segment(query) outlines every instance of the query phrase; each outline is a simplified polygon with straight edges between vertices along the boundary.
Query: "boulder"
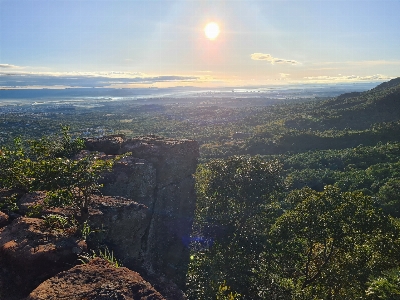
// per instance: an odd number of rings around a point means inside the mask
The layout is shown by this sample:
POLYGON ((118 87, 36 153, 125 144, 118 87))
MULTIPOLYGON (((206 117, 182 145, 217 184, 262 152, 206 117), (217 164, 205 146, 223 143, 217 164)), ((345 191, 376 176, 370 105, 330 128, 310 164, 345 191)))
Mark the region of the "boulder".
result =
POLYGON ((123 135, 110 135, 112 136, 107 136, 99 138, 93 139, 88 139, 85 141, 86 147, 87 150, 92 151, 103 152, 110 155, 115 155, 120 154, 121 147, 122 147, 125 141, 125 136, 123 135))
POLYGON ((104 178, 101 182, 104 186, 101 192, 106 195, 119 196, 134 200, 145 205, 150 208, 153 207, 155 197, 154 193, 157 185, 156 176, 156 170, 152 164, 146 160, 129 156, 117 161, 114 166, 112 172, 104 174, 104 178))
POLYGON ((89 241, 95 239, 102 244, 106 244, 114 253, 117 258, 122 261, 123 265, 132 268, 142 264, 143 254, 142 256, 143 239, 148 229, 151 219, 151 215, 149 209, 144 205, 122 197, 98 196, 94 195, 92 201, 89 220, 90 227, 94 230, 99 232, 100 238, 96 238, 96 233, 92 239, 89 235, 89 241))
POLYGON ((68 269, 77 262, 77 255, 86 250, 86 243, 80 239, 57 231, 49 231, 46 227, 42 219, 20 217, 7 226, 1 229, 0 234, 0 263, 1 267, 7 274, 6 290, 2 291, 7 295, 26 295, 41 282, 51 277, 60 272, 68 269))
POLYGON ((184 139, 180 140, 166 138, 152 135, 126 139, 122 136, 118 135, 85 140, 85 145, 87 150, 101 152, 107 155, 113 155, 129 153, 134 157, 144 159, 153 164, 157 170, 163 171, 157 173, 157 185, 166 185, 178 181, 183 177, 191 176, 195 172, 199 155, 199 146, 196 141, 184 139))
POLYGON ((60 299, 81 300, 79 299, 94 300, 109 300, 113 299, 136 300, 159 300, 166 299, 137 273, 124 267, 118 268, 115 267, 103 259, 95 258, 86 264, 76 266, 69 270, 58 274, 39 285, 27 298, 27 300, 60 299))
MULTIPOLYGON (((89 208, 89 217, 88 222, 90 229, 87 238, 91 248, 95 249, 100 246, 106 245, 124 264, 132 268, 142 264, 143 258, 142 249, 144 246, 143 238, 147 231, 150 225, 151 217, 150 210, 144 205, 123 197, 115 196, 108 196, 92 195, 91 204, 89 208)), ((28 211, 30 207, 38 204, 42 204, 45 197, 45 193, 40 191, 24 195, 19 202, 20 210, 24 212, 28 211)), ((47 208, 42 211, 42 215, 53 214, 57 214, 70 217, 77 216, 79 219, 79 212, 69 206, 64 208, 47 208)))

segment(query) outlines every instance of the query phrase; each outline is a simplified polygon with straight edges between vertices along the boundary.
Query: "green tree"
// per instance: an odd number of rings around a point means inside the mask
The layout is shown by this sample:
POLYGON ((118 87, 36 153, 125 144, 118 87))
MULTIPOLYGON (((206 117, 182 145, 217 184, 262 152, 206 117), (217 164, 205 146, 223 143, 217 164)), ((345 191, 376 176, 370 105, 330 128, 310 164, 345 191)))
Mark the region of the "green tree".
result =
POLYGON ((69 206, 77 210, 76 217, 82 227, 88 218, 88 210, 93 194, 101 187, 99 181, 103 173, 110 170, 115 161, 121 157, 102 159, 98 153, 87 153, 77 156, 78 152, 84 148, 84 141, 79 138, 73 139, 69 133, 69 127, 63 126, 61 136, 43 137, 41 139, 24 141, 19 138, 15 139, 14 144, 8 148, 4 147, 0 151, 0 188, 21 190, 27 192, 42 190, 47 192, 45 205, 52 207, 69 206))
POLYGON ((242 296, 257 299, 257 283, 253 282, 253 271, 258 262, 259 254, 264 250, 268 225, 280 212, 280 207, 277 200, 277 194, 282 187, 281 166, 277 161, 264 162, 260 157, 234 156, 227 159, 214 160, 199 167, 196 174, 197 204, 194 239, 199 242, 194 244, 191 265, 189 266, 188 285, 190 297, 194 299, 210 299, 218 293, 218 288, 225 283, 242 296))
POLYGON ((391 300, 400 299, 400 267, 383 272, 380 276, 376 277, 368 283, 369 286, 366 292, 367 299, 380 300, 391 300))
POLYGON ((387 213, 395 217, 400 218, 400 178, 392 178, 387 181, 380 189, 378 195, 383 210, 387 213))
POLYGON ((32 160, 26 150, 26 146, 20 138, 16 138, 11 146, 7 147, 0 148, 0 188, 5 189, 14 189, 19 190, 23 192, 28 192, 31 188, 32 183, 34 179, 34 160, 32 160))
POLYGON ((84 156, 78 159, 66 159, 56 158, 49 160, 43 160, 38 163, 38 175, 36 179, 41 187, 47 191, 47 195, 45 204, 50 207, 69 206, 77 210, 76 218, 81 225, 87 221, 89 216, 89 207, 94 193, 98 191, 102 184, 98 183, 105 171, 110 171, 116 159, 100 159, 95 152, 84 156))
POLYGON ((394 267, 399 263, 399 229, 396 224, 374 205, 373 199, 360 193, 343 193, 337 188, 328 185, 323 192, 317 192, 307 188, 292 192, 286 199, 293 207, 278 218, 272 228, 271 233, 275 240, 276 247, 271 258, 275 263, 275 275, 291 290, 292 296, 296 299, 354 299, 365 296, 366 285, 369 277, 379 273, 383 270, 394 267))

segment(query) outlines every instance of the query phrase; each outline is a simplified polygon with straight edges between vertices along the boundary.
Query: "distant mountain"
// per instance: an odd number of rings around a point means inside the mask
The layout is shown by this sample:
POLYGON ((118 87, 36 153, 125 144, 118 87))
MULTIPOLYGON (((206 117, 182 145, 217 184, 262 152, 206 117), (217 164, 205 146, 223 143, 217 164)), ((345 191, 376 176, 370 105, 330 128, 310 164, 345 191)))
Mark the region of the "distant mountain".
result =
POLYGON ((400 77, 393 79, 387 82, 385 82, 379 85, 373 89, 372 88, 372 92, 373 90, 377 91, 382 90, 389 89, 393 87, 399 87, 400 85, 400 77))
POLYGON ((289 152, 297 153, 312 150, 335 149, 341 149, 355 147, 361 144, 372 146, 381 143, 400 141, 400 78, 397 78, 364 92, 357 92, 347 93, 328 100, 283 106, 275 112, 279 114, 273 127, 265 124, 263 130, 247 140, 244 149, 246 154, 279 154, 289 152))
POLYGON ((364 92, 356 92, 343 94, 333 99, 321 102, 315 105, 310 113, 314 117, 316 121, 313 127, 319 130, 352 128, 353 129, 366 129, 376 123, 391 122, 400 120, 400 77, 379 85, 371 90, 364 92))

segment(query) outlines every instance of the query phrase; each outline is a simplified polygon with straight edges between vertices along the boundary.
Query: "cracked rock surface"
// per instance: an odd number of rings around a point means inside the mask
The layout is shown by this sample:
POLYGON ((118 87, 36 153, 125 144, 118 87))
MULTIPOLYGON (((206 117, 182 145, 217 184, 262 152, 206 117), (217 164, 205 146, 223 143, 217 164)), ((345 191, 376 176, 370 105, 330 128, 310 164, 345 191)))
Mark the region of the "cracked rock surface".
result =
POLYGON ((28 296, 27 300, 40 300, 63 299, 76 300, 80 299, 93 300, 138 300, 164 300, 161 294, 157 291, 137 273, 128 269, 123 267, 117 268, 101 258, 95 258, 88 263, 83 265, 79 265, 67 271, 58 274, 42 283, 28 296))

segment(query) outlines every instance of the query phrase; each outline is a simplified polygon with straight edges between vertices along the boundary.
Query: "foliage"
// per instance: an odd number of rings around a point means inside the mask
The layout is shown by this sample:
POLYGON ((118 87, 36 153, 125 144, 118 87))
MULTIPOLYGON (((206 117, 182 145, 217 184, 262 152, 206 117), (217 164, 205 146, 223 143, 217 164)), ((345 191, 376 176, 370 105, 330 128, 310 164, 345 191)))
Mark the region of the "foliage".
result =
POLYGON ((61 215, 53 214, 50 214, 43 216, 45 228, 51 230, 58 230, 56 229, 64 230, 73 226, 74 226, 74 222, 72 221, 67 217, 61 215))
POLYGON ((216 300, 239 300, 241 295, 237 293, 232 291, 230 287, 226 285, 226 284, 225 280, 223 283, 219 285, 218 290, 218 292, 216 296, 216 300))
POLYGON ((33 180, 34 168, 34 162, 30 159, 28 154, 25 150, 25 146, 20 138, 16 138, 13 144, 9 147, 0 149, 0 188, 7 189, 16 189, 24 191, 29 191, 33 180))
POLYGON ((41 187, 49 191, 45 203, 49 206, 71 206, 79 211, 77 218, 81 225, 88 219, 88 210, 92 197, 93 193, 97 192, 101 186, 99 180, 105 171, 110 170, 115 160, 113 159, 101 160, 94 152, 77 160, 63 159, 56 158, 51 160, 40 161, 38 167, 39 170, 37 179, 40 183, 41 187), (47 179, 52 178, 52 180, 47 179))
POLYGON ((44 209, 44 206, 41 204, 37 203, 28 207, 28 210, 25 215, 28 217, 31 217, 36 218, 41 217, 44 209))
MULTIPOLYGON (((24 141, 19 138, 15 139, 14 144, 10 147, 1 148, 0 163, 0 188, 21 190, 28 192, 44 189, 47 193, 44 205, 48 207, 59 207, 68 206, 77 210, 76 218, 82 227, 88 218, 88 208, 93 195, 101 187, 99 180, 104 172, 110 170, 113 164, 119 157, 112 159, 101 159, 97 153, 92 153, 74 157, 83 147, 84 143, 82 139, 73 139, 68 132, 69 127, 62 127, 62 135, 50 138, 44 137, 38 140, 32 140, 24 141)), ((35 215, 40 214, 40 208, 36 207, 30 214, 35 215)))
POLYGON ((271 230, 271 234, 274 238, 276 247, 272 256, 273 260, 279 262, 276 266, 275 274, 282 279, 290 280, 292 292, 299 297, 310 299, 325 297, 332 299, 354 298, 363 297, 367 281, 370 276, 394 266, 400 262, 399 227, 374 206, 374 202, 371 198, 360 193, 343 193, 335 187, 329 186, 322 192, 317 192, 307 188, 293 192, 288 196, 287 200, 293 208, 289 210, 277 219, 271 230))
POLYGON ((378 197, 384 211, 389 214, 395 217, 400 218, 400 177, 396 178, 392 178, 387 181, 379 190, 378 197))
POLYGON ((387 300, 396 299, 400 299, 400 267, 385 271, 379 277, 375 278, 368 283, 368 288, 366 292, 367 298, 365 299, 372 299, 376 300, 381 299, 387 300))
POLYGON ((9 196, 5 196, 0 202, 0 210, 4 211, 8 213, 13 212, 18 210, 17 199, 17 197, 18 195, 14 193, 15 194, 13 194, 9 196))
POLYGON ((258 262, 258 255, 263 251, 265 242, 265 229, 270 221, 279 213, 280 209, 275 197, 282 184, 280 175, 281 167, 277 161, 266 162, 258 157, 233 156, 225 160, 214 160, 204 166, 200 166, 196 174, 196 182, 198 195, 195 226, 194 251, 188 276, 188 286, 190 297, 197 299, 208 299, 217 294, 219 286, 226 280, 228 286, 234 286, 237 293, 248 296, 252 294, 255 287, 252 281, 252 271, 258 262))
POLYGON ((117 268, 121 267, 123 266, 121 262, 115 257, 113 251, 108 250, 108 247, 104 247, 102 250, 101 248, 96 251, 92 251, 89 253, 82 254, 79 259, 81 263, 85 264, 87 263, 91 260, 97 257, 99 257, 107 261, 112 265, 117 268))
POLYGON ((94 232, 90 226, 87 221, 85 221, 82 226, 81 233, 84 240, 87 240, 90 234, 94 232))

